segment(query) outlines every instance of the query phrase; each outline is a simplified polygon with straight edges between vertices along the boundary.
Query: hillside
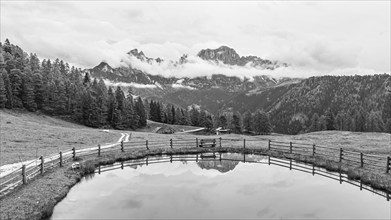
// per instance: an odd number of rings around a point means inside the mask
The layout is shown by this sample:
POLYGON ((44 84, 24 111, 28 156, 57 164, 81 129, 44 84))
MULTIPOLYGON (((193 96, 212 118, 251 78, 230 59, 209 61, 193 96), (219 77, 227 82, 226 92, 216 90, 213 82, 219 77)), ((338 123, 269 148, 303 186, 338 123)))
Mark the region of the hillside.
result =
POLYGON ((117 142, 121 136, 120 131, 105 132, 100 129, 95 129, 65 121, 54 117, 47 116, 42 114, 23 111, 0 110, 0 128, 1 136, 0 151, 0 166, 6 164, 29 160, 37 158, 42 155, 46 155, 63 151, 67 151, 75 147, 78 149, 94 146, 98 144, 111 143, 117 142))
POLYGON ((271 105, 266 109, 269 111, 272 123, 275 126, 274 131, 280 133, 296 133, 306 131, 326 130, 346 130, 362 132, 365 131, 381 131, 386 130, 386 123, 391 117, 391 76, 387 74, 382 75, 364 76, 332 76, 312 77, 301 82, 292 87, 280 97, 271 105))

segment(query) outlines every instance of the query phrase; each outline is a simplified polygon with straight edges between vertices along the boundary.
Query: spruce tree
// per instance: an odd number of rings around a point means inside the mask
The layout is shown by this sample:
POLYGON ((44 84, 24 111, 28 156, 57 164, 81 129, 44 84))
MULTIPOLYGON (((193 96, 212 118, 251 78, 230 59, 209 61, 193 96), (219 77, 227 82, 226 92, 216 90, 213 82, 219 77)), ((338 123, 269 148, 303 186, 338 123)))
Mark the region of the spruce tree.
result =
POLYGON ((136 114, 137 114, 139 118, 138 125, 139 128, 145 127, 147 124, 147 122, 145 112, 144 106, 141 97, 138 97, 137 102, 136 100, 135 106, 136 114))
POLYGON ((35 98, 34 89, 33 83, 31 79, 31 70, 28 70, 23 76, 22 95, 22 100, 24 108, 25 108, 30 111, 35 111, 37 110, 37 106, 35 102, 35 98))
POLYGON ((12 69, 9 75, 10 82, 13 98, 12 97, 13 103, 13 107, 20 108, 24 107, 21 99, 22 93, 22 74, 20 70, 18 69, 12 69))
POLYGON ((234 113, 232 117, 232 121, 231 124, 233 125, 231 125, 233 133, 241 134, 240 133, 242 132, 241 121, 240 114, 238 113, 234 113))
POLYGON ((252 124, 252 114, 248 111, 246 112, 245 113, 243 117, 243 128, 247 131, 245 132, 250 133, 252 129, 253 125, 252 124))
POLYGON ((4 80, 2 72, 3 72, 1 67, 0 70, 0 108, 5 108, 7 101, 6 86, 5 88, 4 80))

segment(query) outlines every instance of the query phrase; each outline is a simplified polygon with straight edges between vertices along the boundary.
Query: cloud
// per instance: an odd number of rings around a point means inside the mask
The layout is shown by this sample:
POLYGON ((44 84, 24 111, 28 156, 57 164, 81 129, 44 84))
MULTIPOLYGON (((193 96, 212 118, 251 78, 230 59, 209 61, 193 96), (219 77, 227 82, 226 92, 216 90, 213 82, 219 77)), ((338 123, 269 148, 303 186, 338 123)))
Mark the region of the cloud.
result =
POLYGON ((129 83, 122 83, 124 82, 116 83, 112 82, 109 80, 103 80, 107 86, 111 86, 115 87, 119 86, 123 87, 127 87, 142 88, 157 88, 158 86, 154 84, 145 84, 129 83))
MULTIPOLYGON (((159 63, 154 61, 150 62, 142 61, 132 56, 128 56, 125 60, 124 58, 125 63, 133 68, 138 69, 153 75, 158 75, 166 77, 173 77, 182 78, 187 77, 191 78, 196 77, 206 77, 211 78, 212 75, 217 74, 222 74, 231 77, 238 77, 243 80, 247 79, 252 80, 257 76, 270 76, 276 78, 288 77, 303 78, 319 75, 361 75, 382 74, 382 72, 378 72, 372 69, 358 68, 354 67, 338 68, 331 71, 326 71, 308 67, 306 66, 294 66, 282 67, 271 70, 251 67, 250 65, 242 66, 236 66, 228 65, 218 62, 219 63, 204 60, 196 56, 188 56, 188 62, 181 65, 167 60, 159 63)), ((180 83, 176 83, 174 87, 179 87, 180 83)))
MULTIPOLYGON (((277 60, 291 64, 290 68, 280 69, 269 73, 276 75, 290 74, 303 76, 321 74, 350 73, 355 69, 359 72, 375 73, 390 72, 391 49, 390 40, 390 2, 323 2, 317 3, 297 2, 164 2, 100 1, 96 2, 84 1, 80 2, 72 1, 55 2, 45 1, 1 1, 1 42, 7 38, 28 52, 36 53, 41 58, 62 59, 73 65, 84 68, 90 68, 105 60, 113 66, 119 66, 129 50, 136 48, 143 50, 147 56, 176 60, 184 53, 194 56, 203 48, 216 48, 222 45, 233 47, 240 55, 256 55, 266 59, 277 60)), ((236 70, 240 76, 262 74, 266 72, 242 67, 229 67, 221 65, 213 65, 194 59, 193 63, 186 64, 183 68, 172 67, 168 64, 147 66, 139 64, 142 68, 151 70, 155 74, 171 75, 180 74, 209 75, 216 72, 232 76, 236 70), (198 68, 194 64, 201 64, 198 68)))

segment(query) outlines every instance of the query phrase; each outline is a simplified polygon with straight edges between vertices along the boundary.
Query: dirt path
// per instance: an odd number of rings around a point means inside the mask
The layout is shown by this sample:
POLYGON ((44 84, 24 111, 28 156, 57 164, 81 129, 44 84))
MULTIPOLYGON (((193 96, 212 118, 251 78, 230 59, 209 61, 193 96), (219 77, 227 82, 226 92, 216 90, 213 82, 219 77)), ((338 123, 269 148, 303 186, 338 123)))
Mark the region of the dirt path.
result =
MULTIPOLYGON (((0 178, 18 169, 25 163, 26 167, 38 166, 40 163, 39 157, 35 159, 19 162, 17 163, 7 164, 0 167, 0 178)), ((103 148, 108 148, 113 146, 121 142, 121 141, 125 142, 129 142, 130 136, 131 133, 121 133, 120 132, 121 136, 117 142, 118 143, 107 144, 100 147, 103 148)), ((57 154, 50 157, 45 158, 45 162, 51 161, 59 158, 59 154, 57 154)), ((81 152, 89 151, 97 148, 95 147, 88 147, 90 148, 85 148, 76 150, 76 153, 81 152)), ((67 152, 62 155, 66 155, 71 154, 71 152, 67 152)), ((114 133, 118 133, 116 132, 112 132, 108 130, 104 130, 104 131, 114 133)))

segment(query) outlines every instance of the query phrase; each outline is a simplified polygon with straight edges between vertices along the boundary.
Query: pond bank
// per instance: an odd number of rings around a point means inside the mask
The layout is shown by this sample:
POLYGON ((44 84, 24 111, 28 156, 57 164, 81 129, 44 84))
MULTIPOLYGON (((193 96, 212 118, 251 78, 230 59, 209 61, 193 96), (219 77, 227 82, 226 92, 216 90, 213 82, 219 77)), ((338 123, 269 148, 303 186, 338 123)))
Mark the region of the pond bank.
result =
POLYGON ((285 158, 316 165, 316 166, 325 168, 331 171, 340 171, 347 174, 350 179, 361 179, 362 182, 373 187, 391 193, 391 175, 380 171, 370 171, 359 168, 352 167, 342 163, 323 159, 319 157, 303 156, 271 151, 264 149, 223 148, 210 149, 198 148, 166 149, 136 150, 131 152, 106 154, 99 157, 91 157, 81 159, 77 158, 81 164, 81 169, 73 171, 70 167, 70 163, 64 167, 55 169, 44 174, 36 178, 26 185, 20 187, 0 200, 1 208, 0 219, 45 219, 51 216, 54 206, 64 198, 72 187, 85 175, 93 172, 98 165, 108 165, 117 162, 165 154, 191 154, 211 152, 222 152, 267 155, 278 158, 285 158))

